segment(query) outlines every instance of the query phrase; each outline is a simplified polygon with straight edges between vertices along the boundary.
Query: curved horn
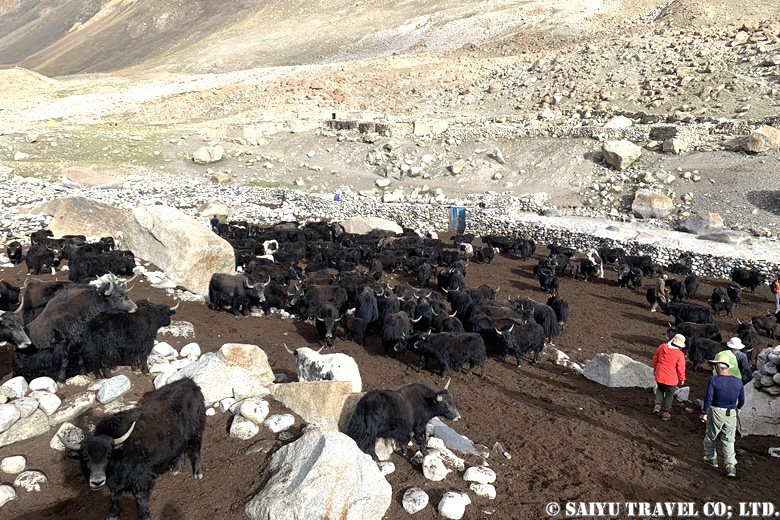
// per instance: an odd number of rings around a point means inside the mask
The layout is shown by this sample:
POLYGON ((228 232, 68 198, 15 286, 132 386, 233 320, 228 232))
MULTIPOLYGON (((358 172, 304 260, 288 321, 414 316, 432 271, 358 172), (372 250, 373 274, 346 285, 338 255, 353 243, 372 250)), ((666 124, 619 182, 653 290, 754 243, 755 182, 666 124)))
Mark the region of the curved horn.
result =
POLYGON ((498 286, 495 290, 496 293, 500 291, 500 286, 498 286))
POLYGON ((442 287, 441 289, 446 293, 449 293, 449 289, 448 291, 447 289, 442 287))
POLYGON ((181 303, 181 300, 178 300, 178 302, 174 307, 170 307, 170 310, 173 311, 177 310, 179 307, 181 303))
POLYGON ((454 318, 456 315, 458 311, 456 310, 453 314, 449 315, 450 318, 454 318))
POLYGON ((433 291, 431 290, 425 297, 425 298, 429 298, 432 295, 433 291))
POLYGON ((115 439, 114 440, 113 442, 114 446, 119 446, 123 444, 129 437, 135 428, 136 422, 134 421, 126 433, 120 437, 115 439))
POLYGON ((68 440, 63 436, 59 433, 57 436, 62 444, 67 448, 70 450, 78 451, 82 448, 80 444, 73 443, 68 440))
POLYGON ((416 319, 411 319, 412 322, 415 323, 419 322, 422 318, 424 316, 420 316, 420 317, 415 320, 416 319))
POLYGON ((130 292, 134 287, 134 285, 130 286, 126 291, 126 292, 130 292))
POLYGON ((501 331, 496 327, 494 327, 494 329, 497 334, 501 334, 501 331))
POLYGON ((334 320, 334 322, 338 322, 343 319, 343 316, 340 317, 334 320))
POLYGON ((324 344, 321 348, 316 351, 318 353, 319 353, 325 348, 324 344))
POLYGON ((738 324, 740 324, 740 325, 744 323, 738 318, 737 319, 738 324))
POLYGON ((324 322, 325 320, 323 318, 317 317, 316 318, 317 321, 321 321, 324 322))
POLYGON ((24 301, 24 295, 23 295, 20 300, 17 309, 13 312, 17 314, 21 312, 22 312, 24 301))
POLYGON ((125 282, 126 284, 134 281, 139 275, 140 274, 136 273, 130 278, 125 280, 125 282))
POLYGON ((291 351, 286 344, 287 343, 283 343, 283 345, 286 351, 290 354, 295 355, 295 352, 291 351))
POLYGON ((441 312, 437 313, 432 310, 431 309, 432 314, 437 317, 441 314, 441 312))
POLYGON ((508 332, 510 332, 511 333, 515 325, 514 323, 513 323, 508 330, 508 332))
POLYGON ((448 378, 448 379, 443 388, 444 390, 448 390, 448 388, 451 382, 451 378, 448 378))

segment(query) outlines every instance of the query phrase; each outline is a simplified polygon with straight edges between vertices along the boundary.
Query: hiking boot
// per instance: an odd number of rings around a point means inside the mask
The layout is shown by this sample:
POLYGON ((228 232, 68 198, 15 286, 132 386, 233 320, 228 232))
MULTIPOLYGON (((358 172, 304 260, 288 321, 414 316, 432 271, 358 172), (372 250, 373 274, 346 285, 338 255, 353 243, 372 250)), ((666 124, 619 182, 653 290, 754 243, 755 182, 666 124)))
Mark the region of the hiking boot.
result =
POLYGON ((716 468, 718 467, 718 462, 717 457, 710 458, 706 456, 705 455, 703 459, 706 464, 716 468))
POLYGON ((658 415, 660 413, 661 409, 661 405, 656 403, 652 411, 652 412, 654 415, 658 415))
POLYGON ((662 411, 660 415, 661 420, 666 421, 670 420, 671 416, 670 412, 666 411, 662 411))
POLYGON ((737 477, 736 476, 736 466, 733 464, 728 464, 725 469, 725 473, 726 477, 733 478, 737 477))

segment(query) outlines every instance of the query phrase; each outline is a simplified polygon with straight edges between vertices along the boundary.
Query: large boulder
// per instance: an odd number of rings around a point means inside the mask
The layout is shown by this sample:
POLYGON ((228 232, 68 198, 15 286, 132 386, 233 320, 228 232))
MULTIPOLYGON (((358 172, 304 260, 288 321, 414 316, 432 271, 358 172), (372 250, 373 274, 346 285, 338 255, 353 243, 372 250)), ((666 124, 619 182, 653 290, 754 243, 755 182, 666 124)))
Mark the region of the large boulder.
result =
POLYGON ((347 219, 340 223, 345 232, 357 234, 366 234, 375 229, 378 230, 394 232, 400 235, 403 231, 400 225, 393 221, 377 217, 365 216, 360 216, 347 219))
POLYGON ((52 219, 48 227, 56 237, 72 234, 93 237, 111 236, 117 238, 118 232, 124 229, 128 216, 126 212, 118 208, 80 196, 72 196, 52 200, 34 207, 30 212, 51 215, 52 219))
POLYGON ((50 428, 49 419, 42 410, 36 410, 29 416, 19 420, 7 430, 0 434, 0 447, 6 446, 21 441, 32 438, 47 432, 50 428))
POLYGON ((619 170, 625 170, 641 156, 642 148, 627 140, 620 140, 618 141, 606 141, 602 146, 602 153, 606 162, 619 170))
POLYGON ((756 389, 753 383, 745 386, 745 403, 740 413, 741 431, 743 435, 768 435, 780 437, 780 398, 756 389))
POLYGON ((167 277, 192 292, 201 295, 207 294, 209 282, 213 273, 233 273, 235 269, 235 259, 233 250, 230 244, 192 218, 177 209, 162 205, 135 207, 124 229, 123 245, 138 257, 152 262, 166 273, 167 277))
POLYGON ((308 423, 316 426, 324 431, 339 431, 339 424, 348 424, 357 402, 362 394, 352 392, 351 383, 346 381, 316 381, 312 382, 299 382, 274 385, 272 392, 273 397, 308 423))
POLYGON ((611 354, 600 353, 584 366, 582 373, 587 379, 609 387, 630 387, 651 388, 655 386, 654 371, 651 367, 622 354, 615 353, 611 354))
POLYGON ((722 229, 725 224, 721 214, 710 212, 692 214, 678 225, 678 229, 685 232, 697 234, 710 232, 722 229))
POLYGON ((665 218, 671 214, 675 208, 673 201, 665 195, 648 189, 641 188, 636 191, 634 199, 632 203, 632 211, 642 218, 665 218))
POLYGON ((90 168, 76 167, 69 167, 63 170, 61 178, 63 185, 72 188, 96 188, 100 189, 117 188, 121 188, 123 184, 123 179, 101 173, 90 168))
POLYGON ((773 149, 780 148, 780 130, 768 125, 763 125, 750 134, 747 138, 743 140, 741 145, 744 150, 751 153, 763 153, 773 149))
POLYGON ((341 433, 310 429, 295 442, 281 448, 272 456, 267 471, 268 480, 261 491, 246 505, 245 512, 251 520, 307 520, 313 518, 337 518, 343 520, 381 520, 390 505, 392 492, 391 487, 369 455, 362 452, 351 438, 341 433))
POLYGON ((210 164, 222 160, 224 153, 224 148, 218 144, 214 146, 204 146, 199 148, 193 153, 192 160, 198 164, 210 164))
POLYGON ((167 377, 166 384, 188 376, 200 386, 203 393, 206 406, 210 406, 215 403, 224 399, 234 397, 234 387, 250 381, 259 385, 268 385, 274 382, 274 376, 264 351, 255 345, 235 344, 229 343, 222 346, 219 351, 205 354, 197 361, 174 373, 167 377))

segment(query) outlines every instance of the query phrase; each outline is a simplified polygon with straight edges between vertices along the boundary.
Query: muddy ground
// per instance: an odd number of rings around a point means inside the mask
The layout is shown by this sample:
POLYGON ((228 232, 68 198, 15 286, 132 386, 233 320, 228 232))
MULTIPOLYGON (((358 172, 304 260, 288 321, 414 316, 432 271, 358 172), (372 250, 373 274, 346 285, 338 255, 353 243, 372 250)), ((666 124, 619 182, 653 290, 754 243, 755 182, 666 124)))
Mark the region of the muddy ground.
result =
MULTIPOLYGON (((778 440, 759 436, 737 439, 739 477, 732 481, 701 462, 704 430, 694 405, 676 403, 671 421, 663 422, 651 414, 652 391, 637 389, 610 389, 591 382, 542 356, 540 363, 516 368, 509 360, 488 359, 484 376, 454 373, 451 389, 463 418, 453 426, 473 441, 490 446, 499 440, 512 455, 511 461, 492 454, 489 463, 498 472, 496 500, 476 499, 463 518, 544 519, 544 505, 552 501, 693 501, 701 506, 704 501, 720 500, 736 507, 737 501, 767 500, 767 485, 780 479, 780 465, 766 453, 778 440)), ((203 446, 204 479, 196 482, 188 472, 175 476, 168 474, 159 477, 151 500, 153 518, 169 520, 242 519, 244 504, 258 487, 265 455, 244 455, 255 442, 274 442, 265 428, 254 440, 241 441, 228 437, 230 413, 209 417, 203 446)), ((581 364, 599 352, 621 352, 648 364, 666 329, 667 318, 662 313, 650 314, 642 292, 617 288, 614 272, 607 272, 607 279, 594 283, 562 279, 562 294, 571 305, 571 318, 556 345, 581 364)), ((45 436, 0 449, 0 458, 23 453, 28 459, 28 468, 44 471, 50 480, 43 491, 32 495, 20 490, 18 499, 4 506, 0 517, 29 520, 103 519, 109 508, 108 492, 90 492, 74 461, 47 447, 54 430, 45 436)), ((227 341, 254 343, 264 348, 274 369, 295 377, 294 359, 282 349, 282 341, 295 348, 317 341, 313 325, 278 317, 236 317, 212 311, 200 304, 183 302, 175 318, 194 323, 196 340, 204 351, 214 351, 227 341)), ((391 388, 418 381, 434 386, 442 384, 437 374, 416 372, 414 355, 392 360, 382 355, 378 339, 370 339, 364 348, 343 340, 335 348, 358 359, 365 390, 391 388)), ((524 261, 500 256, 489 266, 470 265, 467 284, 500 286, 499 298, 527 295, 541 301, 544 297, 531 273, 535 260, 524 261)), ((444 490, 467 488, 455 475, 440 483, 425 481, 419 468, 395 455, 396 472, 387 478, 393 486, 393 500, 386 519, 407 518, 400 504, 404 490, 416 485, 428 491, 435 506, 444 490)), ((726 338, 736 329, 736 319, 761 314, 771 303, 765 286, 736 309, 734 318, 716 318, 726 338)), ((171 297, 142 283, 134 288, 133 297, 171 303, 171 297)), ((689 374, 692 399, 702 398, 707 375, 702 370, 689 374)), ((132 400, 153 387, 148 377, 127 372, 134 383, 132 400)), ((0 373, 9 378, 12 353, 4 346, 0 352, 0 373)), ((22 283, 25 271, 17 269, 0 271, 1 279, 22 283)), ((708 280, 700 288, 698 300, 704 304, 715 282, 708 280)), ((135 518, 135 505, 128 495, 122 518, 135 518)), ((424 520, 439 517, 430 506, 414 516, 424 520)), ((163 337, 178 349, 192 339, 163 337)), ((100 411, 77 421, 81 427, 100 418, 100 411)), ((0 475, 1 481, 13 481, 9 475, 0 475)))

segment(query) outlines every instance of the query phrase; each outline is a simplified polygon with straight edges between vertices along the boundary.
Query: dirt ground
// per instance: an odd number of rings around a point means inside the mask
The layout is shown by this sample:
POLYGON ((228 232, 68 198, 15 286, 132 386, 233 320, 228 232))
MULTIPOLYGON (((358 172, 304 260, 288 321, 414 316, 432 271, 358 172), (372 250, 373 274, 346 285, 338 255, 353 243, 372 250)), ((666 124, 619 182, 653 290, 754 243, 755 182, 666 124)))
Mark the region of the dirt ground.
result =
MULTIPOLYGON (((476 498, 463 518, 537 519, 546 517, 543 506, 550 501, 693 501, 701 507, 704 501, 721 500, 735 506, 738 501, 767 499, 767 484, 780 479, 780 467, 766 450, 779 442, 774 438, 750 437, 737 440, 739 477, 732 482, 703 464, 701 442, 705 431, 694 405, 676 403, 671 421, 663 422, 651 414, 652 391, 637 389, 610 389, 591 382, 542 356, 539 365, 516 368, 509 360, 489 359, 483 376, 455 373, 450 387, 463 418, 452 426, 476 442, 490 446, 498 440, 513 455, 510 460, 494 454, 488 461, 498 475, 495 501, 476 498)), ((169 520, 242 519, 244 504, 258 487, 265 454, 244 455, 254 443, 280 446, 264 428, 256 439, 241 441, 228 437, 230 413, 209 417, 203 448, 204 479, 196 482, 187 471, 177 476, 165 474, 158 479, 150 502, 154 518, 169 520)), ((596 284, 562 279, 562 294, 571 304, 571 318, 556 345, 581 364, 599 352, 621 352, 648 364, 666 329, 667 317, 649 312, 642 292, 617 288, 613 271, 596 284)), ((22 520, 104 519, 109 503, 107 491, 89 492, 75 462, 48 447, 54 428, 47 435, 0 449, 0 458, 23 453, 28 459, 28 468, 44 471, 50 480, 42 492, 31 495, 21 490, 19 498, 3 507, 1 517, 22 520)), ((296 348, 316 341, 315 327, 296 320, 273 317, 233 317, 196 303, 182 302, 175 319, 193 322, 196 340, 204 351, 214 351, 227 341, 254 343, 264 348, 274 369, 295 377, 294 359, 282 349, 282 342, 296 348)), ((364 347, 338 340, 336 350, 357 358, 365 390, 397 387, 411 382, 442 385, 437 374, 416 371, 414 355, 395 360, 383 356, 376 337, 364 347)), ((527 295, 541 301, 544 297, 530 273, 535 260, 525 261, 499 256, 491 266, 470 265, 467 284, 500 286, 499 298, 527 295)), ((419 468, 395 454, 396 472, 387 477, 393 488, 393 500, 386 519, 408 518, 400 503, 405 490, 415 485, 428 491, 434 507, 445 490, 468 488, 456 475, 439 484, 425 480, 419 468)), ((725 338, 735 331, 736 319, 761 314, 770 303, 766 287, 745 296, 745 303, 736 309, 734 318, 716 318, 725 338)), ((689 374, 692 399, 702 398, 708 374, 700 370, 689 374)), ((138 283, 132 296, 171 303, 170 296, 138 283)), ((150 378, 132 373, 134 400, 152 387, 150 378)), ((10 374, 11 353, 6 346, 0 352, 0 374, 10 374)), ((22 283, 23 269, 0 271, 1 279, 22 283)), ((698 302, 705 304, 714 284, 708 280, 700 287, 698 302)), ((128 495, 122 518, 134 518, 135 505, 128 495)), ((438 516, 430 506, 414 517, 429 520, 438 516)), ((193 339, 163 337, 178 349, 193 339)), ((99 411, 76 422, 81 426, 99 419, 99 411)))

